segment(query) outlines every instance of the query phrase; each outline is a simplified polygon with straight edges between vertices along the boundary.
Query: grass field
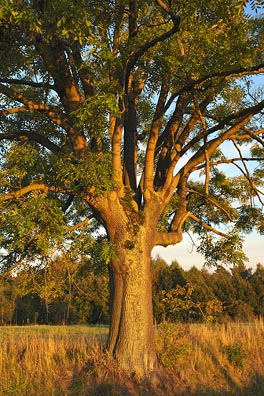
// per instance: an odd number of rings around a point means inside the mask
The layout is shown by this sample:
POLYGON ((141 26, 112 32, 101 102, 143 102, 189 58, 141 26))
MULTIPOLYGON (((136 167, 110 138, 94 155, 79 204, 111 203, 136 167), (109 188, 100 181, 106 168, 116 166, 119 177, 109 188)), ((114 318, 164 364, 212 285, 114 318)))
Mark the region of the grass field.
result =
POLYGON ((225 325, 190 324, 163 324, 158 327, 156 339, 159 359, 164 368, 160 377, 155 377, 151 383, 142 382, 136 378, 130 378, 118 368, 115 362, 105 351, 105 343, 108 331, 107 327, 65 326, 0 327, 0 396, 139 396, 189 396, 193 395, 208 396, 264 396, 264 320, 257 320, 253 323, 247 324, 232 323, 225 325))

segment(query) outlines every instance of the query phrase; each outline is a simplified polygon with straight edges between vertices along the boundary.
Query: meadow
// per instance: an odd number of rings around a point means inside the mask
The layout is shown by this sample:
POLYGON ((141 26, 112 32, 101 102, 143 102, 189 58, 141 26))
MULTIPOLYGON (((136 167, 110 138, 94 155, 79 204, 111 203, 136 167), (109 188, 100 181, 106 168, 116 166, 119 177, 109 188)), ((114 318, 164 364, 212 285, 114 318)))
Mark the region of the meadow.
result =
POLYGON ((156 336, 157 350, 162 369, 160 374, 149 382, 141 381, 136 377, 130 378, 118 368, 115 361, 105 352, 105 345, 108 329, 102 326, 93 327, 85 326, 50 326, 0 327, 0 396, 126 396, 225 396, 264 396, 264 321, 260 319, 250 323, 231 323, 218 325, 210 324, 177 324, 163 323, 157 327, 156 336))

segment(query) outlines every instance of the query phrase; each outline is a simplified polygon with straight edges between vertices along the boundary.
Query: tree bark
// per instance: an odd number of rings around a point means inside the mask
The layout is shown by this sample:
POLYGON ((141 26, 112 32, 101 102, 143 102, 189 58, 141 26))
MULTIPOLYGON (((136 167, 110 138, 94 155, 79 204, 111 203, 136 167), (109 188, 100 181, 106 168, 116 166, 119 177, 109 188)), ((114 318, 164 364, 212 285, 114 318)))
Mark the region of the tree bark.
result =
POLYGON ((139 231, 136 237, 123 243, 128 247, 120 252, 120 256, 124 259, 119 261, 117 266, 117 259, 112 265, 110 274, 111 288, 111 322, 109 334, 109 349, 119 363, 121 367, 131 374, 134 373, 142 377, 148 375, 157 368, 157 359, 155 351, 152 300, 152 291, 150 265, 150 260, 151 248, 147 241, 143 227, 143 231, 139 231))

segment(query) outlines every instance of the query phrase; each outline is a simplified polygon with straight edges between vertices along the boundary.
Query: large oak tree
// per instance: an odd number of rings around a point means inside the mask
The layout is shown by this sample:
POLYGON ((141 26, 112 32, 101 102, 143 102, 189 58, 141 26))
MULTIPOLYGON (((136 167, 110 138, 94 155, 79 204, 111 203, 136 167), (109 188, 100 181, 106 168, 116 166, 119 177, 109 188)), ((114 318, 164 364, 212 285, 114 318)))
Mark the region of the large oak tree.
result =
POLYGON ((69 1, 31 0, 1 0, 0 21, 0 143, 1 157, 0 190, 1 244, 5 248, 2 265, 3 270, 25 262, 26 258, 46 257, 59 250, 79 249, 90 255, 101 246, 101 254, 109 265, 111 289, 111 323, 109 335, 109 350, 126 370, 143 375, 155 369, 157 363, 154 344, 151 287, 150 257, 153 247, 181 243, 183 232, 197 232, 201 241, 200 249, 212 263, 243 260, 239 231, 264 230, 262 213, 263 135, 261 120, 264 103, 252 77, 264 73, 263 50, 263 20, 259 17, 249 17, 245 12, 246 1, 232 0, 174 0, 90 0, 69 1), (96 224, 101 224, 101 232, 97 231, 96 224), (103 241, 103 229, 107 242, 103 241))

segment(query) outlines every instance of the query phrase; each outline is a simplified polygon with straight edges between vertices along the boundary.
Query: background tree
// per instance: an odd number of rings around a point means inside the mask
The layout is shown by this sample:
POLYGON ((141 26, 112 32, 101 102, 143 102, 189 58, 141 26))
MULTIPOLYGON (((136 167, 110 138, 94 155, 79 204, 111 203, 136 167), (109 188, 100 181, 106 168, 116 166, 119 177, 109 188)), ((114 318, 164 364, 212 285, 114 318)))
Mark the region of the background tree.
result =
POLYGON ((100 268, 93 262, 84 257, 75 257, 68 254, 56 256, 52 259, 46 260, 38 267, 21 269, 15 276, 11 277, 13 288, 19 293, 19 297, 16 302, 16 311, 17 323, 21 324, 32 323, 48 323, 57 324, 80 323, 109 323, 109 289, 106 266, 101 264, 100 268))
POLYGON ((261 94, 252 86, 250 76, 263 73, 263 20, 248 17, 244 12, 245 1, 185 1, 97 0, 72 2, 65 0, 54 2, 49 0, 13 1, 1 0, 0 29, 1 72, 0 81, 1 108, 0 112, 1 170, 0 179, 1 199, 1 238, 5 253, 5 268, 39 256, 50 256, 64 244, 64 249, 80 249, 92 257, 94 249, 110 264, 111 322, 109 337, 109 350, 126 370, 143 375, 157 367, 153 331, 150 257, 153 246, 176 244, 182 241, 182 232, 191 231, 199 234, 201 241, 200 250, 211 263, 242 261, 240 231, 263 230, 262 193, 263 168, 259 164, 263 157, 263 131, 260 118, 264 105, 261 94), (240 174, 230 178, 224 172, 226 165, 230 171, 233 166, 240 174), (100 225, 109 243, 103 242, 95 226, 100 225))
POLYGON ((177 287, 178 285, 185 286, 187 282, 184 270, 181 267, 174 259, 169 267, 166 262, 158 256, 154 259, 152 259, 152 285, 153 303, 153 307, 154 317, 156 322, 160 322, 168 317, 168 313, 166 312, 166 308, 162 301, 164 297, 164 292, 168 292, 172 289, 177 287))
POLYGON ((259 262, 256 269, 252 275, 251 279, 250 277, 250 282, 254 289, 256 297, 256 302, 254 307, 254 311, 256 315, 263 316, 264 314, 264 267, 259 262))
POLYGON ((9 281, 3 282, 1 280, 0 287, 0 321, 1 325, 5 325, 9 324, 9 325, 13 323, 14 314, 16 303, 17 293, 14 284, 11 280, 7 280, 9 281))
POLYGON ((207 271, 203 269, 201 270, 195 267, 192 267, 191 269, 187 271, 186 275, 187 281, 188 282, 193 285, 194 289, 192 294, 192 298, 196 301, 199 302, 204 301, 208 301, 214 299, 215 297, 209 282, 207 282, 207 271))
POLYGON ((248 321, 254 317, 254 308, 257 304, 257 300, 254 288, 251 283, 250 280, 252 276, 252 270, 245 267, 246 266, 241 264, 235 266, 231 269, 232 273, 232 278, 235 290, 236 290, 236 299, 235 303, 237 304, 236 311, 236 318, 241 320, 248 321))

